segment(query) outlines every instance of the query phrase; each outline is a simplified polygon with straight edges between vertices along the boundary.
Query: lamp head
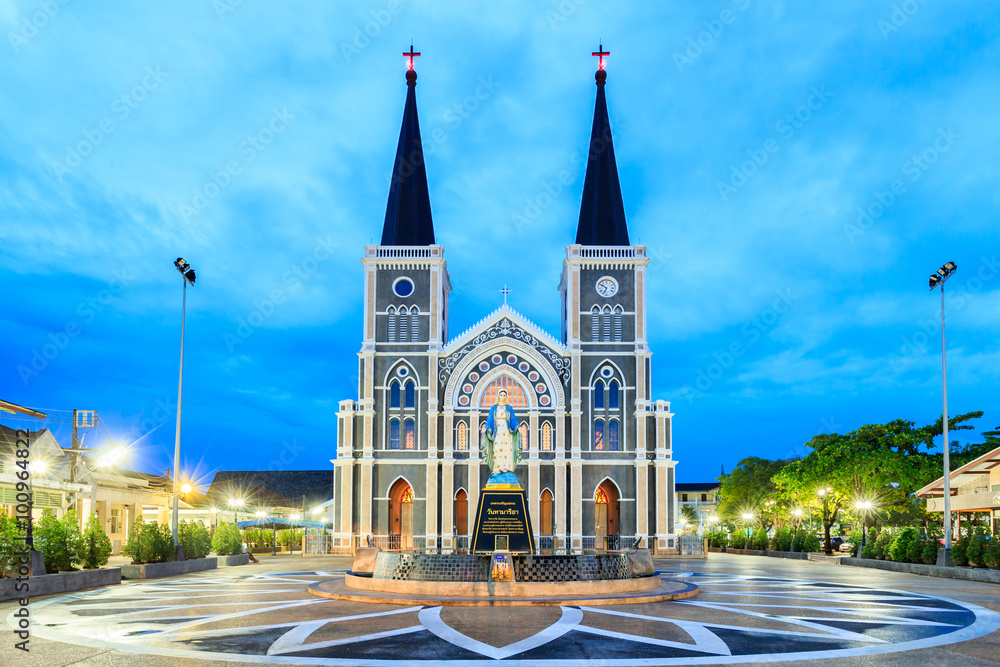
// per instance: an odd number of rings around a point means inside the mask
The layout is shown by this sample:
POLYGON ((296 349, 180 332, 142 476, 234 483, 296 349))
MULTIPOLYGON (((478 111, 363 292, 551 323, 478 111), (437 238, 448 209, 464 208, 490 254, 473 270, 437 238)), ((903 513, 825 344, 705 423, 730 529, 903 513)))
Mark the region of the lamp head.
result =
POLYGON ((192 489, 191 485, 189 484, 183 484, 181 487, 181 492, 185 494, 190 493, 192 489))

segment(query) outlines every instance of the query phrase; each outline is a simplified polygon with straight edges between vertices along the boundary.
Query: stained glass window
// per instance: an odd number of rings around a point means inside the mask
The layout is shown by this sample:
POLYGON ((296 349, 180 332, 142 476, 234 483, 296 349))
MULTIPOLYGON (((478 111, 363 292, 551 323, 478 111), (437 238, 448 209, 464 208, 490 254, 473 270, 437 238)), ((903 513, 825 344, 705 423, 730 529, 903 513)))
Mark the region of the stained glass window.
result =
POLYGON ((603 409, 604 405, 604 391, 605 387, 603 381, 598 381, 595 385, 593 390, 594 394, 594 407, 599 409, 603 409))
POLYGON ((400 408, 400 385, 398 381, 393 381, 390 386, 390 408, 400 408))
POLYGON ((613 380, 609 383, 608 398, 608 405, 609 409, 615 410, 619 408, 619 402, 620 398, 619 393, 619 385, 617 381, 613 380))
POLYGON ((407 419, 404 424, 404 442, 403 440, 404 449, 410 450, 415 449, 415 428, 413 419, 407 419))
POLYGON ((467 425, 463 422, 459 422, 456 428, 456 449, 461 450, 467 450, 467 425))
POLYGON ((612 420, 608 426, 608 451, 619 451, 619 422, 616 420, 612 420))
POLYGON ((529 449, 529 433, 528 426, 526 422, 521 422, 519 428, 521 434, 522 446, 523 450, 526 451, 529 449))
POLYGON ((394 419, 389 422, 389 449, 399 449, 400 443, 400 427, 399 420, 394 419))
POLYGON ((594 450, 604 450, 604 420, 596 420, 594 424, 594 450))
POLYGON ((529 406, 526 394, 522 387, 511 377, 502 374, 489 384, 482 395, 480 406, 488 408, 493 406, 496 402, 498 393, 502 390, 506 390, 508 395, 507 400, 508 405, 515 408, 523 408, 529 406))
POLYGON ((602 487, 598 487, 595 493, 595 502, 598 504, 608 504, 609 502, 608 496, 602 487))
POLYGON ((405 408, 415 408, 415 386, 413 382, 406 382, 405 393, 405 408))
POLYGON ((400 504, 404 504, 413 503, 413 499, 414 499, 412 487, 411 488, 408 484, 403 491, 400 498, 400 504))
POLYGON ((549 422, 544 422, 542 426, 542 442, 541 449, 545 451, 552 451, 552 428, 549 422))

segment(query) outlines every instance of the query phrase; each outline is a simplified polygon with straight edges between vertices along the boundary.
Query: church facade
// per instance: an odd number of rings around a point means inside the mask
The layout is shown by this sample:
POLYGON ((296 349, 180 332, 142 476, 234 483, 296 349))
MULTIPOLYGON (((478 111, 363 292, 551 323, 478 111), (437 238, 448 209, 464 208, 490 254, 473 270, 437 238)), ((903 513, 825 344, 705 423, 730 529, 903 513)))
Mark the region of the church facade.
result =
POLYGON ((629 241, 605 97, 606 72, 599 68, 593 127, 576 240, 566 248, 560 284, 562 332, 554 337, 505 304, 466 331, 451 337, 448 326, 450 282, 444 247, 435 243, 415 98, 416 74, 411 65, 407 75, 408 90, 381 243, 364 247, 364 321, 359 363, 358 399, 339 402, 333 512, 334 549, 353 549, 371 539, 382 548, 467 549, 480 493, 489 475, 478 450, 485 419, 500 390, 505 390, 519 420, 525 452, 515 475, 527 493, 536 543, 540 549, 613 549, 629 547, 636 540, 662 554, 675 548, 675 504, 670 403, 652 398, 646 303, 647 260, 645 247, 629 241))

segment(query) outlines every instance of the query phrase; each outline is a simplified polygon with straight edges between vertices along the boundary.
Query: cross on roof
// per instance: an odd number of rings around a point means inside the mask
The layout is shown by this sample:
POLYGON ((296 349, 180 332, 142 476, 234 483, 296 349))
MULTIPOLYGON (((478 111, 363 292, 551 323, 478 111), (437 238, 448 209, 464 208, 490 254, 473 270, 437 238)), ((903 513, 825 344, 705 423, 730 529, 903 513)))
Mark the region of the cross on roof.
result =
POLYGON ((408 66, 410 70, 414 70, 414 57, 418 57, 421 55, 420 52, 415 52, 413 49, 413 44, 411 40, 411 46, 409 52, 404 52, 403 55, 409 58, 409 64, 408 66))
POLYGON ((599 57, 599 69, 604 70, 603 56, 610 55, 610 51, 603 51, 603 44, 599 44, 599 52, 592 52, 592 56, 596 56, 599 57))
POLYGON ((504 305, 507 305, 507 295, 513 291, 509 289, 505 283, 503 289, 497 291, 504 295, 504 305))

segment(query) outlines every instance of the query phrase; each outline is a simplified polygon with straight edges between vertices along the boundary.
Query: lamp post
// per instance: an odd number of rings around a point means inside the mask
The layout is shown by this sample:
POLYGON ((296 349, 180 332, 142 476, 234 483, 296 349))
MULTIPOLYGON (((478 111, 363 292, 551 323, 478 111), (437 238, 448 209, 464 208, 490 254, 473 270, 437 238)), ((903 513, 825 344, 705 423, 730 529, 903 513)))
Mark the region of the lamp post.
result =
POLYGON ((870 501, 859 501, 855 503, 855 507, 862 513, 862 541, 860 549, 857 555, 858 557, 862 557, 866 542, 867 524, 867 518, 868 512, 872 509, 873 505, 870 501))
POLYGON ((800 509, 797 508, 791 512, 794 518, 794 528, 792 536, 791 549, 792 553, 796 552, 795 544, 796 540, 797 533, 800 527, 801 523, 801 518, 804 512, 800 509))
POLYGON ((178 544, 178 533, 180 478, 179 474, 181 438, 181 407, 183 376, 184 342, 186 307, 186 289, 189 283, 193 286, 197 277, 194 270, 183 258, 177 258, 173 264, 182 277, 183 281, 182 314, 182 325, 180 355, 180 365, 178 387, 177 416, 175 434, 175 441, 173 479, 173 509, 171 525, 175 549, 178 544))
POLYGON ((237 523, 237 508, 242 507, 244 503, 243 499, 239 498, 231 498, 228 504, 233 507, 234 515, 234 525, 238 524, 237 523))
POLYGON ((942 421, 943 433, 943 486, 944 506, 943 510, 944 522, 944 554, 939 556, 939 564, 949 565, 952 538, 951 529, 950 496, 950 452, 947 395, 946 362, 944 294, 944 283, 957 269, 957 265, 953 262, 948 262, 931 275, 929 281, 929 287, 932 292, 940 284, 941 290, 942 371, 943 397, 943 417, 942 421))
POLYGON ((212 528, 213 534, 217 527, 218 521, 217 516, 219 509, 215 507, 210 508, 210 513, 212 514, 213 522, 212 528))
POLYGON ((825 522, 828 515, 829 508, 828 501, 828 494, 833 490, 829 487, 818 489, 817 494, 822 500, 822 514, 821 523, 823 524, 824 536, 824 552, 828 555, 832 555, 832 546, 829 537, 829 529, 825 522))
MULTIPOLYGON (((751 513, 743 513, 742 517, 744 521, 745 529, 745 534, 747 538, 747 542, 749 543, 749 538, 751 537, 752 531, 750 526, 750 522, 754 519, 754 515, 751 513)), ((747 544, 746 548, 749 548, 749 544, 747 544)))

